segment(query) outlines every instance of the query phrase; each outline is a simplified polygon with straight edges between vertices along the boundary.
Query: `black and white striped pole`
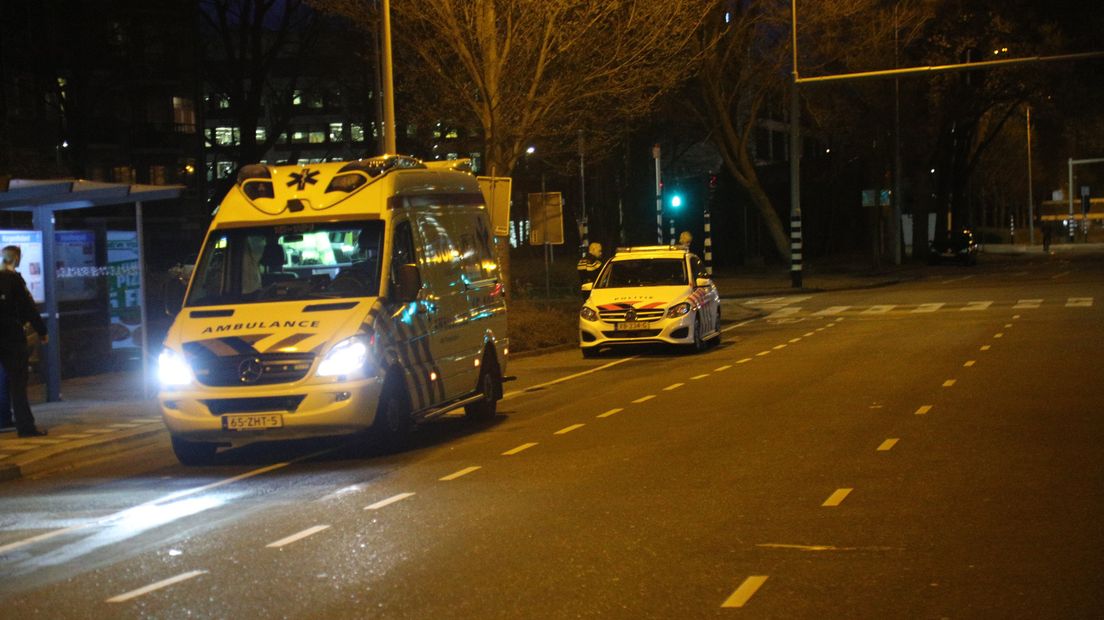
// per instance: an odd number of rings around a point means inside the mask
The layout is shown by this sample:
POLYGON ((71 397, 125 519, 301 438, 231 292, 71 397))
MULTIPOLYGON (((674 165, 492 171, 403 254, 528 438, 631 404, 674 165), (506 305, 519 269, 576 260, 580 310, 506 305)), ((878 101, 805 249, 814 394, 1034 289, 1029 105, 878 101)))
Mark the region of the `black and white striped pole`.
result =
POLYGON ((655 163, 655 185, 656 207, 657 237, 657 244, 663 245, 663 230, 661 180, 660 157, 661 152, 659 144, 655 144, 652 149, 652 152, 655 163))
POLYGON ((711 210, 715 197, 717 179, 715 175, 710 177, 708 195, 704 210, 704 262, 706 274, 711 277, 713 273, 712 242, 711 227, 711 210))
POLYGON ((801 146, 800 121, 800 108, 797 82, 795 81, 792 88, 790 123, 790 144, 791 196, 790 236, 791 240, 791 279, 793 288, 802 288, 802 223, 800 201, 800 168, 801 146))

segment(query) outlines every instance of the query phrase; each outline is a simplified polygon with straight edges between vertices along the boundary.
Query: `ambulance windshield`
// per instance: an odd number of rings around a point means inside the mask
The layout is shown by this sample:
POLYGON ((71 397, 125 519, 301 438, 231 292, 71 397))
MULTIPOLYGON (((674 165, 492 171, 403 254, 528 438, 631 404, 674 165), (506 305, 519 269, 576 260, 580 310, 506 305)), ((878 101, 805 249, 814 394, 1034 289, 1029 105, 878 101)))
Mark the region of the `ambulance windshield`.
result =
POLYGON ((383 223, 377 220, 309 223, 216 230, 211 233, 200 257, 186 305, 199 306, 376 296, 379 289, 380 262, 383 240, 383 223))

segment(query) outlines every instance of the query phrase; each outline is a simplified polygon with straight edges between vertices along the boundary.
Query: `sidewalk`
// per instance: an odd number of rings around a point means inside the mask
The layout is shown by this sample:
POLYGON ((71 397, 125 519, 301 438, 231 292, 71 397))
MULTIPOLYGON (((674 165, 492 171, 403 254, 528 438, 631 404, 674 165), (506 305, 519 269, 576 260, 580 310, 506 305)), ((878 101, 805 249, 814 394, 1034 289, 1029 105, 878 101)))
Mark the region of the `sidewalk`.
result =
POLYGON ((44 403, 44 385, 31 385, 29 393, 37 426, 50 431, 46 437, 20 438, 13 432, 0 434, 0 481, 32 476, 70 467, 121 450, 126 442, 155 435, 165 430, 154 398, 142 399, 141 372, 129 371, 63 380, 61 390, 62 402, 44 403))

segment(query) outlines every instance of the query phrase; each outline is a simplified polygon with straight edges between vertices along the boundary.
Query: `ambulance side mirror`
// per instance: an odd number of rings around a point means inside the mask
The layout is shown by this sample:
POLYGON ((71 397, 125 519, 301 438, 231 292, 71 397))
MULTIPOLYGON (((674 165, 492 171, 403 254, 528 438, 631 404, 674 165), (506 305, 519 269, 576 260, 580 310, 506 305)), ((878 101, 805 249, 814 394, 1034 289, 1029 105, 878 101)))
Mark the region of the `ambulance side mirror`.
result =
POLYGON ((162 290, 165 314, 169 316, 174 316, 180 312, 183 306, 187 284, 186 280, 177 277, 173 277, 166 281, 162 290))
POLYGON ((695 286, 698 288, 707 288, 712 284, 712 280, 708 278, 699 278, 701 277, 695 279, 695 286))
POLYGON ((393 301, 400 302, 406 302, 415 301, 422 286, 419 270, 415 264, 403 264, 398 266, 395 272, 395 281, 393 282, 392 295, 393 301))
POLYGON ((586 282, 588 283, 583 283, 581 286, 581 291, 586 292, 588 292, 593 290, 593 283, 591 282, 586 282))

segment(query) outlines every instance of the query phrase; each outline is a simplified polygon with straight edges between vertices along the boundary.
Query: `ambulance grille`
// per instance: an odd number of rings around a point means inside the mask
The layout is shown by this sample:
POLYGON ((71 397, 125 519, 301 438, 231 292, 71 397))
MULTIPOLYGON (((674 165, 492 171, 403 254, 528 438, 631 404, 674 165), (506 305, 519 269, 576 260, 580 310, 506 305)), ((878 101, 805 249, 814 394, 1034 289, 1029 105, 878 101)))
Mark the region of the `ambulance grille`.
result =
POLYGON ((257 354, 191 359, 192 368, 198 382, 210 387, 228 387, 290 383, 304 378, 311 368, 314 358, 314 354, 257 354), (258 373, 257 368, 263 369, 258 373))
MULTIPOLYGON (((635 321, 651 321, 661 319, 667 309, 639 309, 635 310, 635 321)), ((616 310, 599 310, 599 316, 602 321, 609 322, 622 322, 628 320, 626 317, 627 310, 622 309, 616 310)))

